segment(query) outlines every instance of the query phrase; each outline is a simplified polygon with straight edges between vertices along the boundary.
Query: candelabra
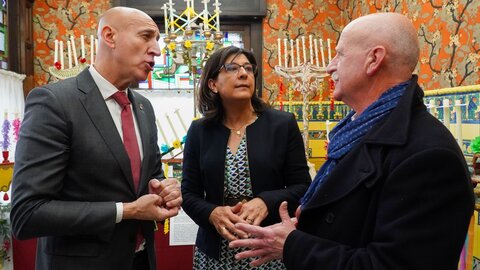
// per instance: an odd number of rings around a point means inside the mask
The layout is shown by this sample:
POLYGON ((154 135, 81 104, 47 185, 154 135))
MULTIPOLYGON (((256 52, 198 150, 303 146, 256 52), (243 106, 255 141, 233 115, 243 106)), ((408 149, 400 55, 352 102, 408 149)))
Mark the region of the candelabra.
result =
MULTIPOLYGON (((75 40, 73 36, 70 36, 70 39, 66 41, 67 47, 67 54, 68 68, 64 68, 67 66, 64 63, 64 52, 63 41, 55 40, 54 43, 55 47, 54 56, 54 65, 49 67, 49 72, 55 77, 59 79, 64 79, 75 76, 88 66, 86 57, 85 52, 86 52, 85 47, 84 35, 81 35, 80 38, 81 47, 80 48, 80 59, 77 58, 77 52, 75 44, 75 40)), ((91 34, 90 39, 90 64, 94 62, 95 49, 98 45, 97 46, 98 41, 91 34)))
MULTIPOLYGON (((328 76, 326 69, 326 62, 324 52, 322 39, 317 40, 312 38, 312 34, 309 37, 309 53, 310 58, 307 59, 305 40, 304 36, 301 37, 303 48, 303 62, 301 61, 300 50, 300 44, 299 40, 290 40, 290 54, 289 52, 286 39, 284 39, 284 66, 282 66, 281 55, 281 46, 280 39, 278 39, 278 64, 275 68, 275 72, 282 77, 293 82, 294 88, 298 90, 302 95, 302 113, 303 127, 302 136, 304 141, 305 153, 308 161, 309 137, 309 98, 321 90, 320 86, 324 78, 328 76), (318 50, 318 41, 320 41, 320 45, 322 66, 319 65, 318 50), (295 61, 294 44, 296 42, 297 61, 295 61), (288 66, 287 55, 290 55, 290 67, 288 66), (315 54, 312 52, 315 46, 315 54)), ((328 61, 331 61, 330 41, 328 38, 328 61)))
POLYGON ((193 75, 195 89, 195 79, 197 72, 197 68, 203 66, 203 64, 214 51, 222 46, 223 42, 223 34, 220 30, 220 3, 216 0, 214 4, 215 8, 214 13, 210 14, 207 7, 210 0, 203 0, 204 8, 203 12, 197 13, 194 9, 194 0, 186 0, 187 4, 187 8, 179 15, 175 14, 174 3, 170 0, 169 3, 163 5, 165 25, 165 37, 164 39, 166 46, 163 51, 168 53, 176 64, 181 64, 188 65, 190 73, 193 75))

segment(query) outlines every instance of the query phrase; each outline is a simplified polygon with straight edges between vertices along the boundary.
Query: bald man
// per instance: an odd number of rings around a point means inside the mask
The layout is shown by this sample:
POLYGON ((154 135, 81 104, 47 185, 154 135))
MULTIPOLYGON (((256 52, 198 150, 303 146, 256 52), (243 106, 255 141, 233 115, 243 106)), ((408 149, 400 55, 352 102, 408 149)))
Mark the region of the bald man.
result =
POLYGON ((95 63, 75 77, 33 89, 27 98, 24 117, 16 152, 13 182, 11 219, 14 236, 19 239, 38 238, 36 262, 36 269, 80 269, 84 270, 155 269, 154 236, 155 222, 177 215, 182 200, 179 185, 175 179, 165 179, 162 170, 153 108, 148 100, 128 87, 131 83, 146 79, 154 64, 154 57, 160 55, 158 43, 159 31, 153 20, 143 12, 132 8, 117 7, 106 11, 99 21, 98 37, 99 44, 95 63), (123 96, 124 101, 117 101, 118 96, 123 96))
POLYGON ((358 18, 345 27, 338 42, 337 54, 326 69, 335 82, 334 97, 348 104, 353 110, 331 131, 327 160, 320 170, 303 198, 295 218, 289 218, 285 201, 279 208, 282 223, 263 228, 240 223, 235 226, 255 237, 251 239, 236 240, 230 243, 230 247, 248 247, 252 249, 238 254, 235 258, 258 257, 251 265, 257 266, 272 259, 282 258, 288 269, 302 270, 321 269, 390 270, 457 269, 459 257, 473 210, 473 194, 464 157, 452 135, 441 123, 427 112, 422 100, 423 92, 417 84, 417 76, 412 75, 419 57, 419 46, 416 32, 410 20, 403 15, 392 13, 379 13, 358 18))

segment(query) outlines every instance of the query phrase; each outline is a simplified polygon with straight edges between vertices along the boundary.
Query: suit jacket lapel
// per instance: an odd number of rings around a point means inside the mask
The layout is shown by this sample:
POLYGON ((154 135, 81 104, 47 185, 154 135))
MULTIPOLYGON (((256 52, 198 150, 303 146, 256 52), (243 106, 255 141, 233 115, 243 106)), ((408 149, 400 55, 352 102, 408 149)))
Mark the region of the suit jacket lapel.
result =
POLYGON ((144 106, 139 98, 136 96, 140 95, 129 88, 128 94, 129 92, 129 98, 132 104, 133 112, 136 119, 140 134, 140 138, 136 138, 141 139, 142 143, 143 158, 141 168, 141 173, 139 187, 137 193, 142 190, 144 186, 148 181, 146 174, 149 170, 148 166, 148 162, 151 149, 148 148, 149 142, 149 134, 151 134, 144 108, 144 106), (145 178, 147 181, 144 181, 145 178))
POLYGON ((133 179, 129 159, 120 136, 112 119, 111 115, 99 90, 88 70, 86 69, 78 75, 77 80, 79 90, 85 93, 84 97, 79 100, 83 105, 87 113, 98 131, 111 151, 112 154, 117 161, 133 193, 135 189, 133 183, 133 179))

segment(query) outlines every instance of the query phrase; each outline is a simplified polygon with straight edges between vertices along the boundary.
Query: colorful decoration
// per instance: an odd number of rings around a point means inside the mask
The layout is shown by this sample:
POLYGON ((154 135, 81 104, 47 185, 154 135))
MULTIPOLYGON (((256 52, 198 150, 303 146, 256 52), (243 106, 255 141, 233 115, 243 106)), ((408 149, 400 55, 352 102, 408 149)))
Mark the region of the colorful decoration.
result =
POLYGON ((480 136, 476 137, 471 141, 471 149, 474 154, 476 154, 480 153, 480 136))
POLYGON ((280 106, 279 110, 283 110, 283 97, 284 91, 283 82, 280 80, 279 92, 278 97, 279 102, 280 106))
POLYGON ((169 230, 169 222, 170 224, 169 220, 171 220, 167 218, 166 220, 165 218, 164 225, 164 234, 168 234, 169 230))
POLYGON ((10 123, 8 119, 5 119, 2 126, 2 136, 3 134, 2 149, 5 151, 7 151, 10 145, 10 140, 9 136, 10 128, 10 123))
POLYGON ((21 120, 18 118, 17 118, 13 120, 12 124, 13 128, 13 132, 15 141, 18 141, 19 131, 21 124, 21 120))
POLYGON ((11 259, 9 253, 10 255, 11 243, 11 229, 10 225, 8 221, 8 215, 10 212, 10 204, 0 204, 0 239, 2 239, 2 243, 0 247, 0 260, 1 262, 10 261, 11 259))

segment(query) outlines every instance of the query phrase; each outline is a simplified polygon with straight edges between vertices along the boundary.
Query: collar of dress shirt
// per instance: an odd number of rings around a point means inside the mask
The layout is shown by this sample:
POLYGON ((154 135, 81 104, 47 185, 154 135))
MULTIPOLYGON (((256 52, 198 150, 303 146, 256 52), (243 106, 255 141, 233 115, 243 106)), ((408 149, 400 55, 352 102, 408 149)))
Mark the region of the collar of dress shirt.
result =
MULTIPOLYGON (((93 65, 90 65, 89 70, 90 74, 92 75, 93 79, 98 87, 103 98, 106 100, 119 90, 111 83, 107 80, 95 69, 93 65)), ((126 92, 129 89, 125 89, 126 92)))

